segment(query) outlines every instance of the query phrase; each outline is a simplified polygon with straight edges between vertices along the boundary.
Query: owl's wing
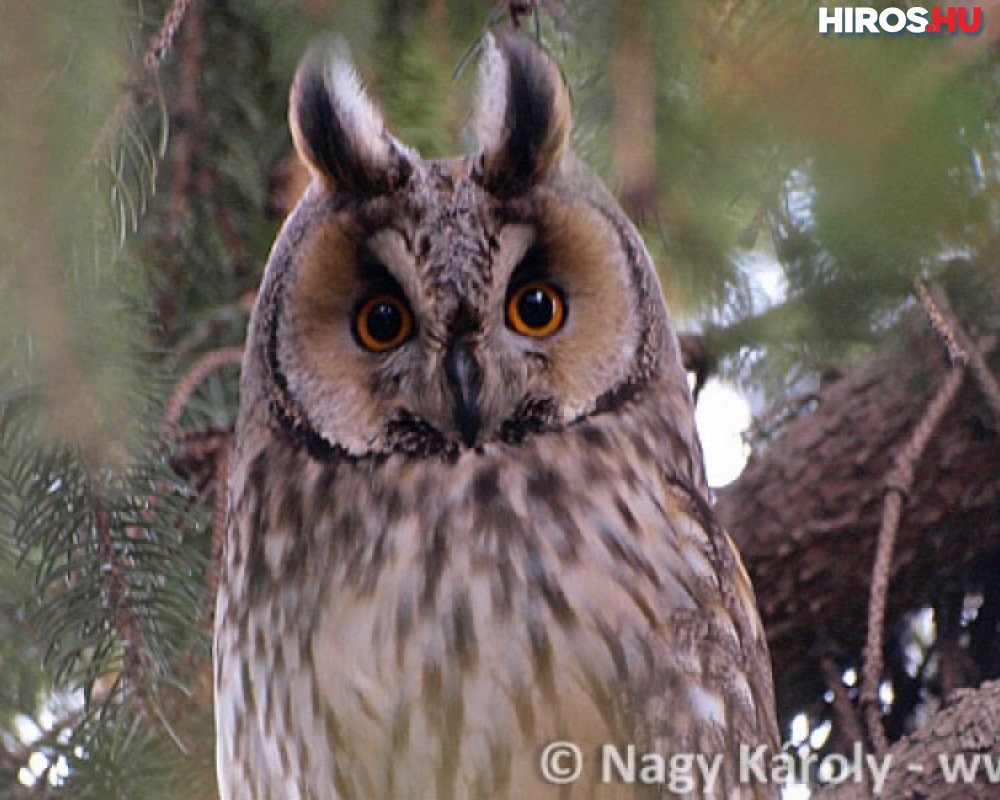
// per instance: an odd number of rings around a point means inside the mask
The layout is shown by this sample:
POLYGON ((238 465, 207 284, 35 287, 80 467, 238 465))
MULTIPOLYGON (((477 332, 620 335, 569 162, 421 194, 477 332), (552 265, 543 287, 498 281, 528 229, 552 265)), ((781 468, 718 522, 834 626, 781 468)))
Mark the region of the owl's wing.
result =
POLYGON ((696 601, 694 608, 660 608, 660 627, 654 634, 652 683, 637 704, 635 720, 637 740, 663 756, 688 755, 718 759, 718 775, 702 796, 732 798, 777 798, 778 786, 759 783, 753 765, 767 765, 770 753, 776 753, 779 740, 774 708, 772 676, 765 634, 757 612, 753 588, 735 546, 697 487, 673 474, 662 474, 662 498, 666 517, 650 524, 651 528, 667 526, 679 552, 686 586, 696 601))

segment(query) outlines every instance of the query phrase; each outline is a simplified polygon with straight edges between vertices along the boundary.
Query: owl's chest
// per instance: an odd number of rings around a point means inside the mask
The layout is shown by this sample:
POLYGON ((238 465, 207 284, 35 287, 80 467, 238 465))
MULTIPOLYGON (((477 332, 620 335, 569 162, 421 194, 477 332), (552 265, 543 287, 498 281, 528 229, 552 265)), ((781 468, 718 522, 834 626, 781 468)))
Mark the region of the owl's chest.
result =
POLYGON ((373 489, 385 502, 369 513, 350 517, 360 530, 316 534, 319 611, 309 619, 313 676, 326 712, 339 729, 350 729, 350 744, 342 743, 340 759, 371 784, 372 796, 397 796, 398 786, 433 786, 426 796, 444 796, 443 783, 469 787, 486 780, 494 793, 509 782, 522 788, 511 796, 538 796, 537 756, 545 743, 566 737, 593 751, 602 743, 626 739, 629 681, 636 690, 644 670, 641 644, 648 640, 650 622, 634 602, 635 582, 625 576, 582 503, 568 509, 552 508, 517 481, 491 473, 442 486, 407 512, 393 500, 391 486, 373 489))
POLYGON ((670 580, 678 555, 667 528, 652 536, 648 517, 662 513, 640 481, 628 488, 590 487, 578 493, 556 472, 541 465, 516 469, 481 465, 430 477, 418 471, 351 473, 335 481, 307 481, 295 497, 300 511, 291 512, 288 497, 264 492, 265 517, 276 522, 264 531, 245 531, 260 542, 247 548, 247 560, 257 557, 255 590, 235 591, 231 599, 246 603, 245 636, 259 645, 261 658, 245 689, 267 686, 266 706, 289 711, 278 726, 257 715, 265 742, 281 726, 307 745, 296 758, 309 764, 316 790, 334 780, 345 781, 344 796, 405 797, 469 796, 475 786, 490 786, 490 796, 544 796, 537 769, 538 752, 549 741, 566 738, 593 752, 603 743, 632 739, 631 708, 650 672, 649 643, 664 597, 681 609, 693 603, 683 586, 670 580))

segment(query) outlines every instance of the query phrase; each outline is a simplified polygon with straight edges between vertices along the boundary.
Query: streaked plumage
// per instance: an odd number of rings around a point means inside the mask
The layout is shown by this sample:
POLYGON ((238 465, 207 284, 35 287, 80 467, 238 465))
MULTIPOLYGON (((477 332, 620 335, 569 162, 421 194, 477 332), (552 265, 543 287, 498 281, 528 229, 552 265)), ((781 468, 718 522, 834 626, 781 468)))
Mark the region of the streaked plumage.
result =
POLYGON ((773 797, 770 787, 736 787, 737 745, 776 744, 770 667, 749 581, 709 505, 689 392, 653 267, 635 229, 592 175, 568 153, 569 99, 554 63, 527 40, 509 35, 486 49, 477 129, 481 151, 467 158, 428 163, 391 137, 344 62, 305 62, 293 87, 291 116, 297 146, 314 173, 313 184, 279 236, 265 275, 247 345, 237 437, 230 478, 230 528, 216 617, 216 673, 219 776, 223 799, 670 797, 662 787, 598 786, 590 770, 570 789, 547 786, 538 773, 538 753, 552 739, 574 740, 595 768, 598 745, 633 743, 649 753, 731 753, 713 797, 773 797), (556 332, 534 339, 512 325, 512 294, 528 280, 543 287, 528 314, 563 301, 565 316, 556 332), (396 329, 385 321, 412 314, 412 334, 383 353, 370 350, 358 316, 367 298, 396 297, 370 321, 385 342, 396 329))

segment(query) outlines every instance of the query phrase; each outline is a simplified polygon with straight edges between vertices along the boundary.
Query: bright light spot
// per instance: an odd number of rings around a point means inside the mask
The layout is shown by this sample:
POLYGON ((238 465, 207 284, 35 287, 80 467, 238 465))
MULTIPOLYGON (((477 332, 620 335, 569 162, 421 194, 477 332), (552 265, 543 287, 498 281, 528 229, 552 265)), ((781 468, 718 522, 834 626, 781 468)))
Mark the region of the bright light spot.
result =
POLYGON ((849 687, 856 686, 858 677, 857 672, 854 668, 848 668, 843 674, 842 678, 845 685, 849 687))
POLYGON ((58 756, 53 768, 49 771, 48 776, 50 785, 54 786, 59 786, 64 783, 70 772, 68 762, 64 756, 58 756))
POLYGON ((829 721, 825 721, 811 732, 809 738, 809 745, 814 750, 819 750, 824 746, 828 739, 832 730, 832 726, 829 721))
POLYGON ((39 776, 43 774, 49 766, 50 763, 47 757, 43 753, 35 751, 29 758, 28 765, 32 772, 37 776, 39 776))
POLYGON ((736 479, 745 467, 749 454, 749 448, 742 438, 742 434, 750 427, 751 417, 749 406, 744 397, 732 387, 715 380, 710 380, 700 393, 696 410, 696 423, 704 451, 708 483, 714 487, 721 487, 736 479))
POLYGON ((35 722, 28 716, 18 714, 14 720, 14 724, 19 741, 25 744, 31 744, 38 740, 42 735, 42 731, 35 722))
POLYGON ((923 642, 929 643, 934 641, 937 637, 935 615, 933 608, 923 608, 915 616, 913 624, 915 633, 923 642))
POLYGON ((740 264, 740 268, 752 277, 754 288, 761 297, 761 307, 766 308, 781 302, 787 297, 788 287, 787 278, 783 266, 771 253, 758 250, 743 253, 740 264))
POLYGON ((787 293, 787 282, 783 270, 779 269, 772 269, 768 270, 761 270, 756 276, 760 284, 761 288, 768 298, 775 302, 779 302, 787 293))
POLYGON ((49 708, 42 708, 38 715, 38 722, 43 730, 49 731, 56 722, 56 717, 49 708))
POLYGON ((37 777, 26 767, 21 767, 18 772, 18 780, 22 785, 30 787, 34 786, 37 782, 37 777))
POLYGON ((782 800, 809 800, 811 793, 810 789, 805 784, 795 784, 782 787, 782 800))
POLYGON ((884 682, 880 685, 878 694, 881 702, 884 707, 891 706, 894 700, 894 691, 892 686, 888 682, 884 682))
POLYGON ((805 714, 800 713, 794 717, 791 723, 791 744, 798 745, 804 742, 809 734, 809 721, 805 714))
POLYGON ((907 643, 903 650, 905 658, 904 668, 911 676, 916 677, 927 658, 927 654, 937 637, 937 626, 934 621, 934 608, 923 608, 911 617, 911 623, 913 631, 913 640, 907 643))

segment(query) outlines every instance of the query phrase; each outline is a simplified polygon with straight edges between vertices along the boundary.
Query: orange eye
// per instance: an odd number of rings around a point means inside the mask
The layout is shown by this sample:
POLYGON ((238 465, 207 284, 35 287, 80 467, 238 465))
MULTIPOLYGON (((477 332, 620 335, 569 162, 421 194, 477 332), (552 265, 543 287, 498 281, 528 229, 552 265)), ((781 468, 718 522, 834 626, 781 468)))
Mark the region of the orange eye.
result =
POLYGON ((565 303, 561 294, 555 287, 542 281, 532 281, 522 286, 512 293, 507 304, 507 325, 521 335, 537 338, 547 337, 555 333, 563 324, 565 317, 565 303))
POLYGON ((390 294, 378 294, 365 301, 357 313, 355 323, 355 333, 360 344, 369 351, 380 353, 395 349, 408 339, 413 330, 413 317, 405 303, 397 296, 390 294))

